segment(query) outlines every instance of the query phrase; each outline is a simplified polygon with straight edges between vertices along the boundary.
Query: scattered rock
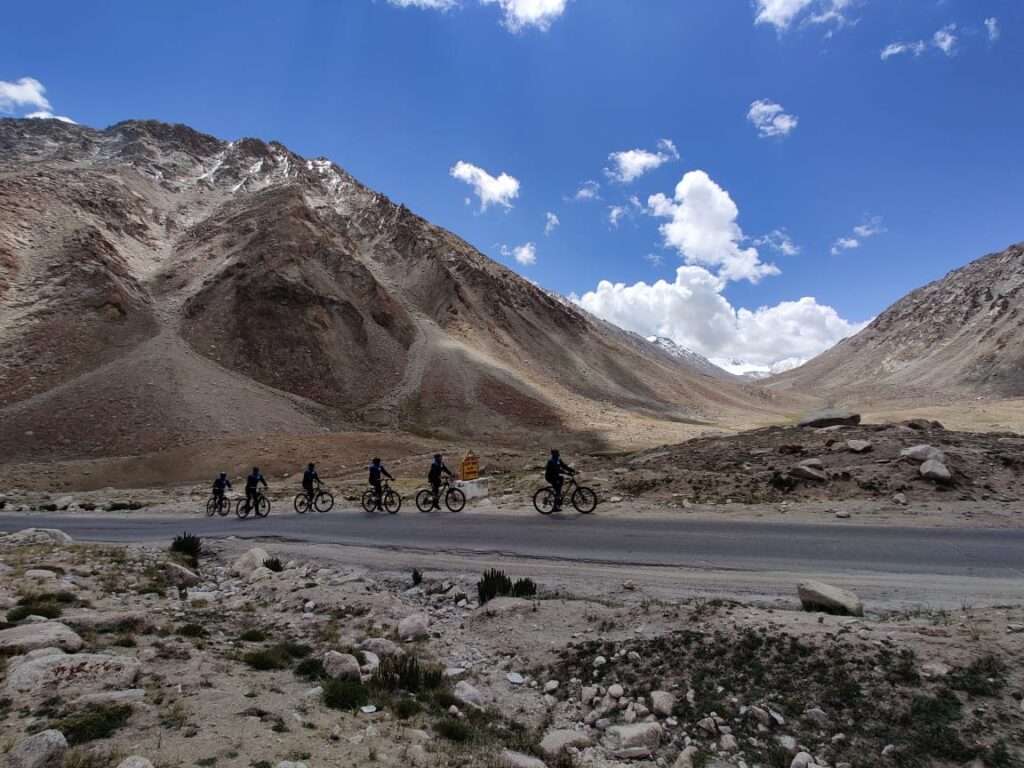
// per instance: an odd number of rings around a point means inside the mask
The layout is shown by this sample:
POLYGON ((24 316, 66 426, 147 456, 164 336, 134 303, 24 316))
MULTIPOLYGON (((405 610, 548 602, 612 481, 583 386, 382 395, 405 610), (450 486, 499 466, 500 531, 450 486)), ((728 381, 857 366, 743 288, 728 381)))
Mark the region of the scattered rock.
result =
POLYGON ((6 765, 10 768, 61 768, 68 745, 64 736, 59 730, 46 730, 20 740, 6 756, 6 765))
POLYGON ((695 768, 695 761, 700 751, 692 745, 685 748, 678 756, 672 768, 695 768))
POLYGON ((908 500, 905 494, 901 492, 897 492, 891 497, 891 501, 896 504, 900 506, 905 506, 908 504, 908 500))
POLYGON ((479 690, 466 681, 461 681, 456 684, 453 692, 456 699, 462 703, 477 708, 483 708, 484 704, 483 696, 479 690))
POLYGON ((129 704, 131 704, 143 701, 145 697, 145 689, 137 688, 132 689, 86 694, 79 697, 75 703, 81 705, 129 704))
POLYGON ((872 442, 867 440, 851 439, 846 442, 846 446, 851 452, 860 454, 870 452, 873 450, 873 446, 872 442))
POLYGON ((922 477, 926 479, 942 483, 947 483, 952 481, 952 474, 944 463, 937 460, 931 459, 926 461, 920 466, 919 471, 922 477))
POLYGON ((818 428, 836 426, 855 426, 860 424, 861 419, 860 415, 846 410, 836 409, 829 409, 809 414, 803 418, 798 422, 798 426, 803 427, 818 428))
POLYGON ((270 555, 263 549, 258 547, 254 547, 236 560, 232 566, 232 572, 240 576, 248 578, 257 568, 263 567, 264 562, 270 559, 270 555))
POLYGON ((117 768, 154 768, 152 762, 146 758, 141 756, 130 756, 119 763, 117 768))
POLYGON ((612 684, 608 689, 608 696, 613 699, 619 699, 623 696, 625 692, 623 686, 619 684, 612 684))
POLYGON ((57 648, 69 652, 78 652, 84 645, 82 638, 65 624, 55 621, 47 621, 43 623, 26 624, 0 631, 0 654, 8 655, 27 652, 43 648, 57 648))
POLYGON ((806 463, 802 463, 792 467, 789 471, 790 477, 818 482, 828 482, 828 476, 824 471, 806 463))
POLYGON ((923 462, 934 460, 940 462, 945 462, 945 457, 944 452, 928 444, 923 444, 905 448, 900 451, 900 456, 914 461, 923 462))
POLYGON ((201 581, 201 577, 193 571, 183 566, 173 562, 167 562, 165 565, 165 571, 169 581, 176 586, 181 587, 197 586, 201 581))
POLYGON ((525 679, 520 673, 514 672, 510 672, 506 674, 506 678, 509 683, 516 686, 521 685, 525 683, 525 679))
POLYGON ((505 750, 499 756, 498 763, 501 768, 546 768, 545 763, 539 759, 522 753, 505 750))
POLYGON ((660 745, 663 729, 658 723, 636 723, 629 725, 615 725, 607 729, 605 740, 609 749, 616 758, 621 759, 651 758, 660 745))
POLYGON ((422 613, 418 613, 406 617, 399 622, 398 627, 398 635, 401 640, 406 642, 424 638, 428 636, 429 619, 427 615, 422 613))
POLYGON ((570 747, 580 748, 589 747, 592 743, 590 738, 585 732, 575 730, 563 729, 548 732, 540 743, 540 749, 548 758, 555 758, 564 750, 570 747))
POLYGON ((3 536, 4 541, 8 543, 25 544, 47 544, 68 545, 73 543, 73 537, 57 529, 35 528, 29 528, 3 536))
POLYGON ((804 610, 857 616, 863 616, 863 605, 859 598, 851 592, 819 581, 808 581, 801 583, 798 587, 798 593, 804 610))
POLYGON ((847 519, 851 517, 851 513, 846 510, 838 510, 834 513, 836 518, 841 519, 847 519))
POLYGON ((403 656, 405 651, 398 645, 392 641, 385 638, 369 638, 360 643, 360 650, 369 651, 381 658, 403 656))

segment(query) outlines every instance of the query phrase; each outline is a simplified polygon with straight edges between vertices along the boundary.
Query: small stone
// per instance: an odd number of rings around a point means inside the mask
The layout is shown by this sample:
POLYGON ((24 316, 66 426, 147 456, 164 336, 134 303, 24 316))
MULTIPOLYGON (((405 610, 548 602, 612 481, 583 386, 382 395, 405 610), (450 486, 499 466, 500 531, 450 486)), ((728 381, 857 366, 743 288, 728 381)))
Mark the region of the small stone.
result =
POLYGON ((398 625, 398 635, 401 640, 406 642, 421 639, 427 637, 429 625, 429 619, 426 614, 418 613, 409 616, 401 620, 398 625))
POLYGON ((937 482, 944 483, 948 483, 952 481, 952 474, 944 463, 937 460, 931 459, 924 462, 919 469, 920 474, 923 478, 937 482))
POLYGON ((510 672, 506 674, 506 678, 509 683, 517 686, 521 685, 525 683, 525 679, 520 673, 514 672, 510 672))
POLYGON ((896 504, 900 506, 905 506, 908 504, 908 500, 905 494, 901 492, 897 492, 891 497, 891 501, 896 504))
POLYGON ((614 699, 620 699, 624 695, 624 691, 623 687, 619 684, 614 684, 608 687, 608 696, 614 699))
POLYGON ((851 452, 860 454, 861 453, 871 452, 873 449, 873 444, 869 441, 865 440, 851 439, 846 442, 847 447, 851 452))
POLYGON ((738 750, 738 744, 736 738, 731 734, 723 734, 720 738, 719 745, 721 750, 727 752, 734 752, 738 750))
POLYGON ((130 756, 119 763, 117 768, 153 768, 153 765, 151 761, 144 757, 135 755, 137 756, 130 756))
POLYGON ((539 746, 544 755, 550 758, 554 758, 570 747, 583 748, 591 745, 591 739, 585 732, 568 729, 563 729, 547 732, 541 741, 539 746))
POLYGON ((804 609, 808 611, 820 611, 858 616, 863 616, 863 605, 857 596, 851 592, 819 581, 809 581, 801 583, 798 587, 798 594, 804 609))
POLYGON ((458 681, 454 689, 454 695, 456 699, 464 704, 477 708, 482 708, 484 704, 483 696, 479 690, 466 681, 458 681))
POLYGON ((667 717, 671 715, 675 706, 675 697, 670 693, 663 691, 655 691, 650 694, 651 706, 651 710, 657 715, 663 717, 667 717))
POLYGON ((555 680, 551 680, 545 684, 543 689, 545 693, 552 693, 558 690, 559 686, 559 681, 555 680))

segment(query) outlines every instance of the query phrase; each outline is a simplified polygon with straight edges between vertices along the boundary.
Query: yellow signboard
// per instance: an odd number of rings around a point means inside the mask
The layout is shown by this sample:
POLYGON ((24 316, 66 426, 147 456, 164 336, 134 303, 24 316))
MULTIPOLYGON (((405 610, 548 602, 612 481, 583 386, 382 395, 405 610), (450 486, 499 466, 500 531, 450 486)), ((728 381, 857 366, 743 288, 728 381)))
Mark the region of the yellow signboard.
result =
POLYGON ((479 475, 479 459, 471 450, 463 459, 460 466, 460 479, 464 481, 470 481, 478 479, 479 475))

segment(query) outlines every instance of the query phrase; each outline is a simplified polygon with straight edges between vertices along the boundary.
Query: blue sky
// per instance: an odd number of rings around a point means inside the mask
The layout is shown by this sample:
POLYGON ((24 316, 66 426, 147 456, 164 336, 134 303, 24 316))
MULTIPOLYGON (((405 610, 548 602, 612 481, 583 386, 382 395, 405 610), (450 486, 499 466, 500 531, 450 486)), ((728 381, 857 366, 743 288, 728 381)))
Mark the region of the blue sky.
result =
POLYGON ((14 4, 4 10, 0 39, 0 112, 17 116, 50 112, 99 128, 130 117, 182 122, 224 138, 252 136, 281 141, 301 154, 328 156, 359 178, 547 288, 578 298, 586 308, 645 335, 664 334, 717 360, 778 367, 820 352, 910 290, 972 259, 1024 239, 1024 5, 1016 0, 372 0, 168 4, 108 1, 103 3, 14 4), (575 199, 587 180, 599 184, 592 199, 575 199))

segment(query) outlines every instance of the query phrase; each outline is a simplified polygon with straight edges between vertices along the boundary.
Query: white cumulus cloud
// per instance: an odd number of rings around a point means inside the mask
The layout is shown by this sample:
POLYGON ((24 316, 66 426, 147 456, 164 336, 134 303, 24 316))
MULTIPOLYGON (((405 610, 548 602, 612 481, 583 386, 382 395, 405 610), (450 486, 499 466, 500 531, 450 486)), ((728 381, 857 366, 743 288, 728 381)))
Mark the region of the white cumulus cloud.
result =
POLYGON ((861 224, 853 227, 852 236, 839 237, 833 244, 831 251, 832 255, 838 255, 845 251, 859 248, 864 240, 874 237, 887 231, 884 226, 882 216, 867 216, 861 224))
POLYGON ((755 0, 755 24, 772 24, 779 32, 786 31, 798 18, 809 24, 832 24, 843 27, 848 21, 846 13, 852 3, 852 0, 755 0))
POLYGON ((993 42, 997 41, 1002 36, 997 17, 990 17, 985 19, 984 24, 988 34, 989 40, 993 42))
POLYGON ((0 81, 0 112, 10 113, 17 107, 33 107, 39 110, 49 111, 52 107, 45 95, 46 89, 40 81, 30 77, 24 77, 14 82, 0 81))
POLYGON ((615 181, 625 184, 630 183, 648 172, 656 169, 669 162, 679 159, 679 153, 673 142, 668 139, 662 139, 658 142, 657 150, 653 152, 639 148, 611 153, 609 157, 611 167, 605 169, 605 174, 615 181))
POLYGON ((933 36, 933 45, 940 50, 947 56, 953 56, 958 40, 956 33, 957 28, 957 24, 950 24, 935 32, 933 36))
POLYGON ((726 282, 704 268, 696 266, 680 266, 673 281, 660 280, 652 284, 640 282, 631 285, 601 281, 596 288, 578 298, 577 303, 592 314, 641 335, 666 337, 725 366, 741 361, 753 370, 769 370, 783 362, 788 367, 814 357, 863 327, 842 318, 833 308, 808 297, 754 310, 733 307, 722 293, 726 282))
POLYGON ((560 220, 558 216, 551 212, 547 212, 545 216, 546 218, 545 226, 544 230, 545 236, 550 236, 552 232, 560 226, 560 220))
POLYGON ((495 204, 508 208, 512 208, 512 201, 518 197, 521 183, 515 178, 503 172, 496 178, 486 171, 472 164, 459 160, 450 170, 451 176, 470 185, 480 201, 482 211, 495 204))
POLYGON ((533 27, 543 31, 549 30, 551 24, 565 12, 569 0, 480 0, 484 5, 495 4, 501 8, 504 14, 503 24, 511 31, 518 32, 527 27, 533 27))
POLYGON ((653 216, 670 219, 659 227, 665 244, 676 249, 688 264, 717 268, 719 276, 725 280, 748 280, 755 283, 765 276, 779 274, 779 269, 772 264, 761 262, 756 247, 742 247, 744 236, 737 222, 739 211, 729 194, 711 179, 705 171, 698 170, 686 173, 676 187, 672 199, 660 193, 651 196, 648 201, 648 210, 653 216))
POLYGON ((536 247, 534 243, 529 242, 522 245, 511 247, 503 245, 500 250, 502 256, 514 258, 520 265, 529 266, 536 263, 536 247))
POLYGON ((788 136, 798 125, 799 120, 795 115, 787 114, 782 106, 769 100, 757 100, 751 104, 746 118, 757 128, 759 137, 763 138, 788 136))

